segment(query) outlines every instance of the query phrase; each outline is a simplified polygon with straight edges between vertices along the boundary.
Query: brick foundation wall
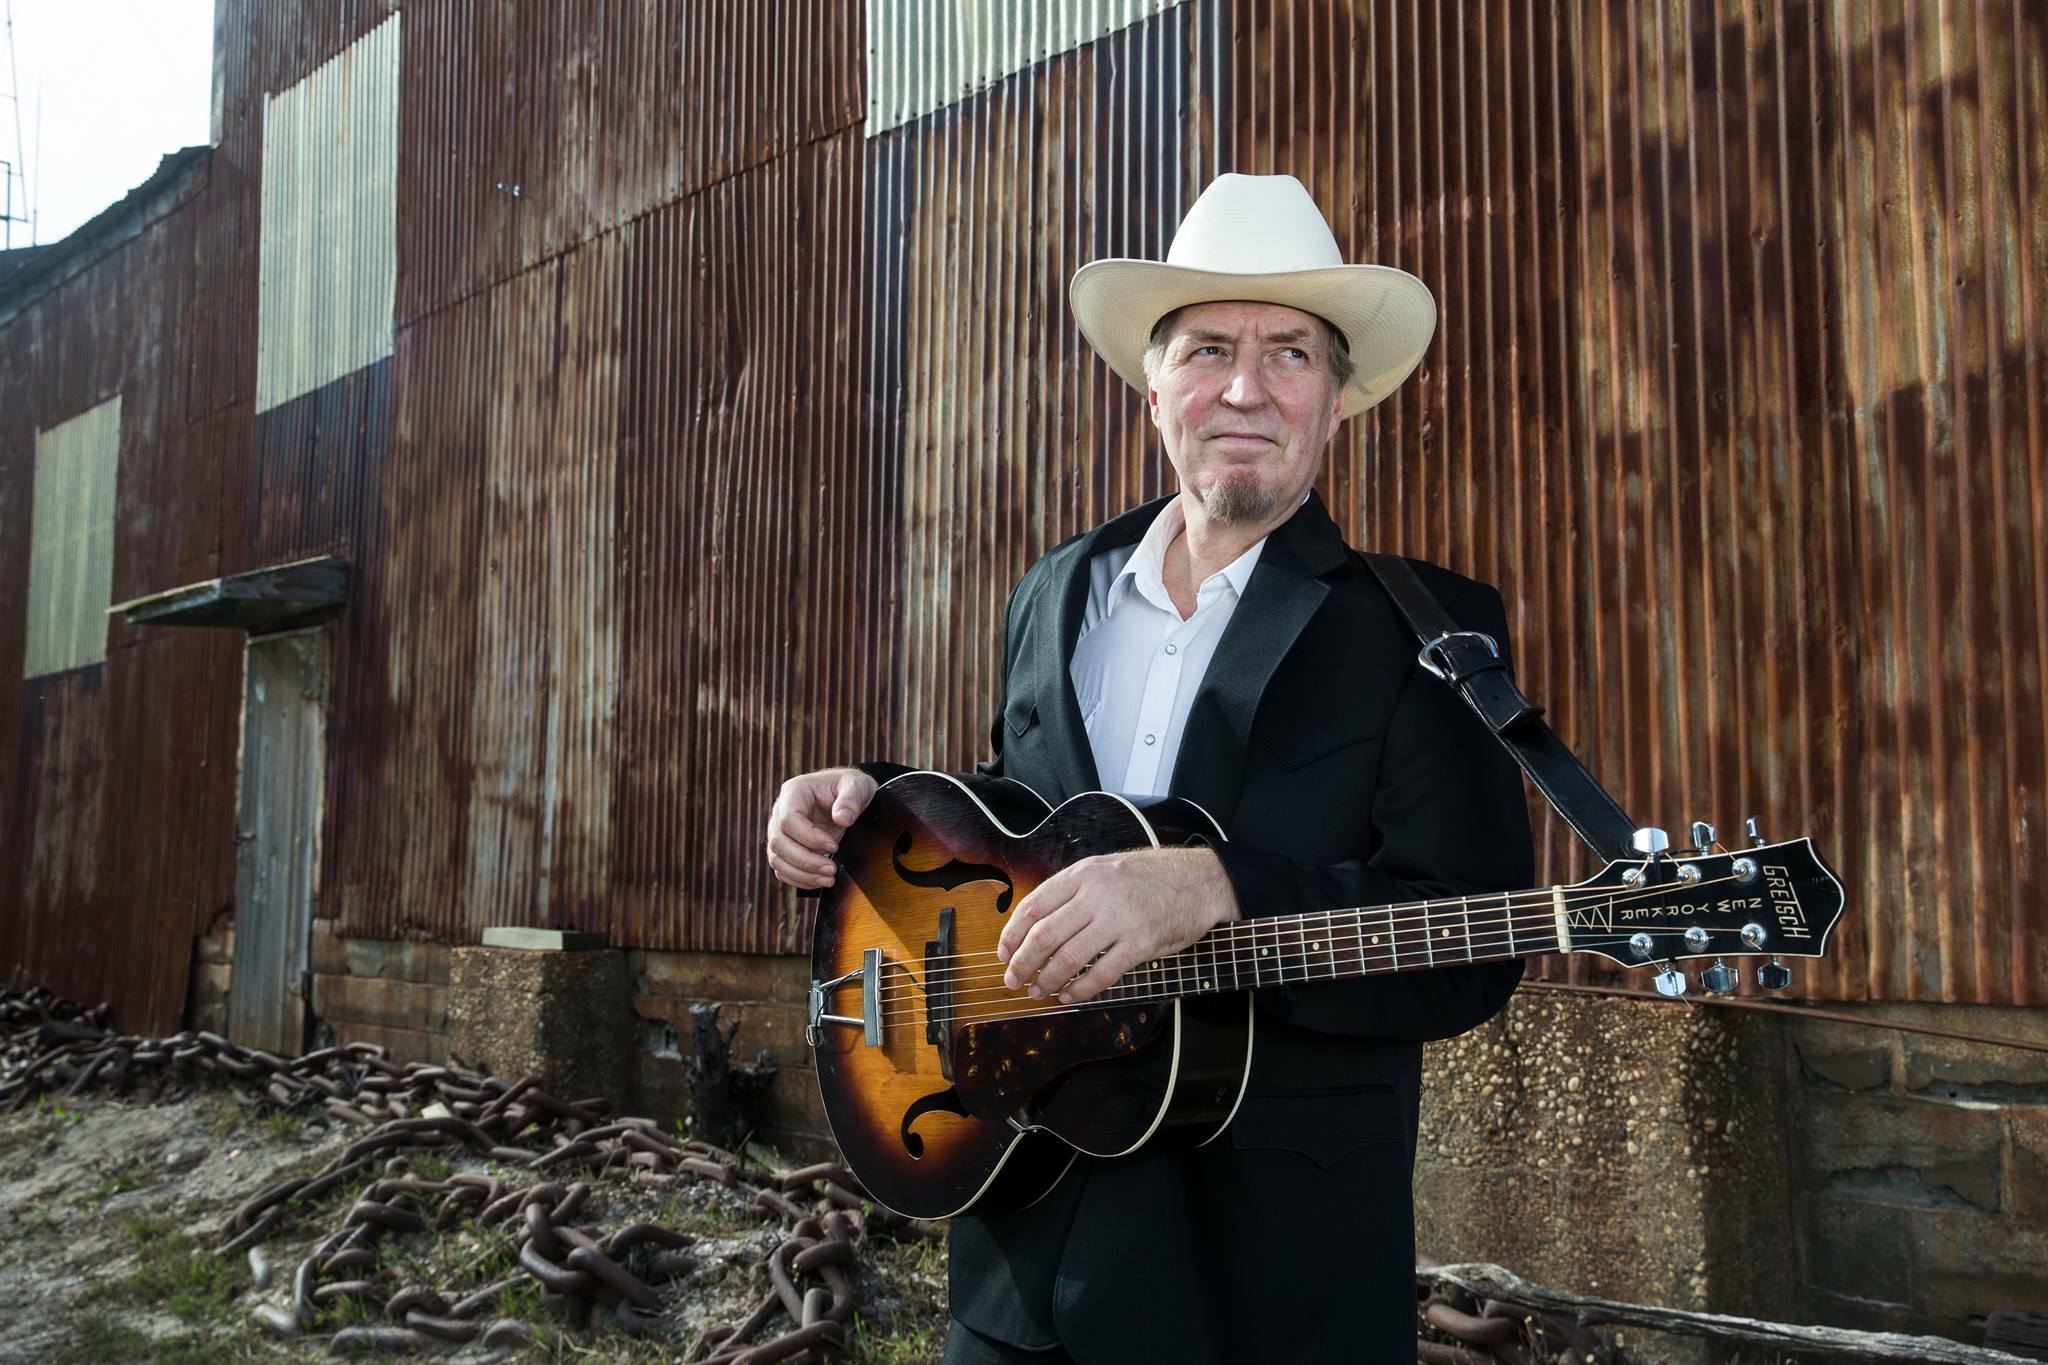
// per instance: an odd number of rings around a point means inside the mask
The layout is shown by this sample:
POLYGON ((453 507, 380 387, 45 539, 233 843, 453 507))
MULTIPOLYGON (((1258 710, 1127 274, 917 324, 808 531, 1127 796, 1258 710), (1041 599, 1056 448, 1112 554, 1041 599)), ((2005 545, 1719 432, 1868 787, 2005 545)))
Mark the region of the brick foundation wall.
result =
MULTIPOLYGON (((1850 1327, 1939 1334, 1979 1342, 1985 1315, 1998 1306, 2048 1311, 2048 1055, 1886 1029, 1794 1019, 1787 1024, 1796 1070, 1789 1129, 1798 1178, 1795 1205, 1809 1313, 1817 1320, 1850 1327)), ((1829 1007, 1869 1017, 2048 1043, 2048 1011, 1992 1007, 1891 1004, 1829 1007)))
MULTIPOLYGON (((1418 1245, 1436 1257, 1494 1260, 1557 1288, 1670 1306, 1981 1342, 1985 1315, 1998 1306, 2048 1311, 2048 1055, 1874 1027, 1760 1012, 1528 991, 1481 1030, 1428 1047, 1417 1167, 1418 1245)), ((1966 1006, 1828 1005, 1830 1011, 2048 1043, 2048 1011, 1966 1006)))
POLYGON ((634 1041, 631 1071, 635 1107, 660 1117, 680 1115, 688 1105, 687 1059, 691 1051, 691 1004, 722 1002, 722 1020, 740 1025, 731 1047, 734 1063, 753 1063, 764 1048, 777 1068, 764 1110, 764 1138, 793 1153, 821 1156, 830 1146, 810 1050, 802 1040, 810 972, 806 957, 631 950, 627 959, 633 994, 634 1041))
POLYGON ((333 934, 331 921, 315 920, 309 946, 313 1014, 338 1042, 370 1042, 384 1045, 393 1061, 444 1064, 449 1060, 447 1002, 452 950, 445 944, 420 941, 345 939, 333 934))

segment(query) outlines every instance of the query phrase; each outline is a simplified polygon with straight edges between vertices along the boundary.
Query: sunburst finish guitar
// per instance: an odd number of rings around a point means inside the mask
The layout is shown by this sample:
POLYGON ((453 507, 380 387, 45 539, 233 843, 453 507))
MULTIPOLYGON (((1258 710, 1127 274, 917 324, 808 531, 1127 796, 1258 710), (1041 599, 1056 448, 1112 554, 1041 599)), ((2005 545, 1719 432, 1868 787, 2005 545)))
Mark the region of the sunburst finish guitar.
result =
POLYGON ((1137 803, 1103 792, 1080 794, 1055 809, 1017 781, 913 771, 886 782, 839 843, 837 877, 818 902, 807 1026, 829 1124, 850 1165, 876 1199, 907 1215, 930 1217, 1027 1204, 1049 1190, 1079 1152, 1111 1158, 1161 1139, 1205 1143, 1225 1130, 1242 1094, 1255 1041, 1252 989, 1562 952, 1588 952, 1631 967, 1665 962, 1659 987, 1683 986, 1672 960, 1714 957, 1704 979, 1715 990, 1733 986, 1729 957, 1770 956, 1759 981, 1776 989, 1790 981, 1781 956, 1818 957, 1842 907, 1841 888, 1805 838, 1735 850, 1653 851, 1573 885, 1277 917, 1252 917, 1218 926, 1191 947, 1134 968, 1094 1000, 1072 1006, 1006 989, 995 950, 1007 914, 1029 891, 1067 865, 1092 855, 1226 837, 1197 805, 1172 797, 1137 803))

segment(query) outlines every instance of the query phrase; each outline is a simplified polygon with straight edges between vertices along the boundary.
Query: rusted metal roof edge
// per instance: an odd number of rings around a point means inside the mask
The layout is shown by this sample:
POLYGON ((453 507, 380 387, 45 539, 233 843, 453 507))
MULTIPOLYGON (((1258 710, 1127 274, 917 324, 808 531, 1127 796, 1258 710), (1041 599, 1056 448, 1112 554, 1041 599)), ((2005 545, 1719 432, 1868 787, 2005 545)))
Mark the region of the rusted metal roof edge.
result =
POLYGON ((6 326, 37 300, 85 270, 191 198, 203 182, 214 148, 209 145, 196 145, 165 154, 149 178, 50 248, 0 287, 0 327, 6 326))

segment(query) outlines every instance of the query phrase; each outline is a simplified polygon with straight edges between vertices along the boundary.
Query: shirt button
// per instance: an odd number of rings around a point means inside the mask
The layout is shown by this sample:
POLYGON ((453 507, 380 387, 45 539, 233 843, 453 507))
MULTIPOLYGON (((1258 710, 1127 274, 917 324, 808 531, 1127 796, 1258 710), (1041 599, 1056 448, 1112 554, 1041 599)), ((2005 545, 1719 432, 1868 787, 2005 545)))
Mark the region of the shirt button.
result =
POLYGON ((1164 648, 1164 652, 1169 655, 1177 654, 1177 646, 1171 643, 1167 643, 1164 648))
POLYGON ((1156 736, 1152 734, 1148 734, 1144 736, 1144 743, 1148 745, 1153 745, 1156 741, 1156 736))

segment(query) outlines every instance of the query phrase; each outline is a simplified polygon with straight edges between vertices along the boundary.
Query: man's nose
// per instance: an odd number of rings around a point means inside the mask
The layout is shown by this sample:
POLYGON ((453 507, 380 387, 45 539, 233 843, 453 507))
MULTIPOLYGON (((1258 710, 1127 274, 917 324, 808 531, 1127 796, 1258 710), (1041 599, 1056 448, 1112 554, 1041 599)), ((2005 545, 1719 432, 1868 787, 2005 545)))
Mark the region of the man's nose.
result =
POLYGON ((1241 359, 1234 367, 1221 397, 1226 405, 1240 409, 1255 408, 1265 405, 1269 398, 1269 393, 1255 363, 1241 359))

